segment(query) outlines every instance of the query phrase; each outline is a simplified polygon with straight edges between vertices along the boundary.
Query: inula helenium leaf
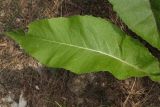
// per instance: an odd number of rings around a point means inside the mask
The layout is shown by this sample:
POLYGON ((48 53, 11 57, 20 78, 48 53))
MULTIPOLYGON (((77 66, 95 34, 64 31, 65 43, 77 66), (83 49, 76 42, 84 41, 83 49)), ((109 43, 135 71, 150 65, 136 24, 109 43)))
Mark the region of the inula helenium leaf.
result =
POLYGON ((155 18, 156 20, 159 31, 160 34, 160 0, 150 0, 151 2, 151 6, 154 13, 155 18))
POLYGON ((160 51, 160 36, 159 31, 160 27, 159 23, 160 24, 158 20, 160 20, 160 12, 159 7, 160 9, 160 0, 113 0, 109 0, 113 6, 114 10, 117 12, 120 17, 129 28, 139 36, 141 37, 153 46, 159 49, 160 51), (149 2, 151 1, 151 3, 149 2), (151 7, 152 6, 154 7, 151 7), (155 10, 152 10, 153 9, 155 10), (154 16, 155 15, 157 16, 154 16))
POLYGON ((125 79, 134 76, 139 77, 144 76, 148 76, 156 80, 160 80, 159 76, 160 72, 159 64, 156 58, 151 55, 149 51, 138 42, 125 34, 117 27, 108 21, 90 16, 73 16, 68 18, 56 18, 37 21, 34 22, 29 25, 29 31, 26 33, 20 30, 20 31, 9 32, 6 34, 15 40, 31 55, 37 59, 42 63, 50 67, 64 68, 71 71, 75 73, 86 73, 100 71, 108 71, 119 79, 125 79))

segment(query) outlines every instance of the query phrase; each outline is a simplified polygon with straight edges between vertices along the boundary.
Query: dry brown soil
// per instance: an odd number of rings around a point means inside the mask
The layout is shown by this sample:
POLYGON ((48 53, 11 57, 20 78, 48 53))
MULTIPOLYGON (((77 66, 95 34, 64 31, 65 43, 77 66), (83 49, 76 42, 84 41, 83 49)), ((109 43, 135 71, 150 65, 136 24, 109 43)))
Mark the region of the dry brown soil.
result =
MULTIPOLYGON (((12 102, 6 102, 2 100, 7 96, 11 94, 13 101, 18 103, 21 93, 23 93, 23 96, 27 102, 28 107, 160 107, 160 84, 154 82, 147 78, 132 78, 125 80, 121 81, 114 78, 113 76, 106 72, 92 73, 91 74, 77 75, 65 70, 61 69, 57 69, 47 68, 40 64, 35 60, 28 55, 13 41, 7 37, 2 34, 4 31, 8 31, 12 29, 23 28, 25 29, 27 27, 28 23, 38 19, 49 18, 62 16, 79 15, 91 15, 108 19, 117 25, 124 31, 127 33, 130 33, 127 28, 118 17, 114 11, 112 10, 112 6, 105 0, 0 0, 0 66, 0 107, 10 107, 12 102)), ((157 55, 157 53, 153 53, 157 55)))

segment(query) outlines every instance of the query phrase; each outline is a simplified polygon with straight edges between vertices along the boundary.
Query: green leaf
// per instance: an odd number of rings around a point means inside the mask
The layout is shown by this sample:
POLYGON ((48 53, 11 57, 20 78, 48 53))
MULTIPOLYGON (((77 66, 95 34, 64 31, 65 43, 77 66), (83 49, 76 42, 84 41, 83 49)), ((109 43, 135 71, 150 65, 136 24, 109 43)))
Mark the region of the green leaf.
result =
POLYGON ((152 9, 156 20, 159 31, 160 33, 160 0, 150 0, 152 9))
MULTIPOLYGON (((153 46, 159 49, 160 51, 160 37, 158 29, 158 24, 156 23, 156 19, 153 12, 151 7, 150 0, 109 0, 112 5, 113 3, 113 7, 116 12, 117 12, 120 17, 129 28, 139 36, 141 37, 153 46)), ((159 2, 157 0, 153 0, 155 5, 155 2, 159 2)), ((160 12, 159 10, 159 13, 157 11, 156 14, 158 15, 160 12)))
POLYGON ((160 70, 158 60, 151 55, 150 52, 137 41, 128 36, 110 22, 100 18, 96 18, 91 16, 73 16, 68 18, 56 18, 45 20, 36 21, 30 24, 28 33, 24 33, 23 31, 19 31, 7 32, 6 34, 15 40, 31 55, 37 59, 43 64, 47 65, 49 67, 64 68, 78 74, 85 73, 95 72, 100 71, 108 71, 119 79, 124 79, 135 76, 137 77, 148 76, 152 77, 153 75, 160 76, 160 70))

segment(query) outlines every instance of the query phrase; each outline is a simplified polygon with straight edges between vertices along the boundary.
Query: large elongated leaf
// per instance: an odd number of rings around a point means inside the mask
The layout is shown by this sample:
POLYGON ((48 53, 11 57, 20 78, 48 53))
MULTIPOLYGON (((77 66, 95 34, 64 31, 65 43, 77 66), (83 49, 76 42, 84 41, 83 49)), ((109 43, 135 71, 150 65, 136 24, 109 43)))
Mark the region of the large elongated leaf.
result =
POLYGON ((160 70, 158 61, 151 55, 147 49, 143 47, 140 43, 128 36, 124 33, 118 28, 111 23, 100 18, 96 18, 91 16, 75 16, 67 18, 57 18, 46 20, 36 21, 29 25, 29 32, 25 33, 21 31, 8 32, 7 35, 17 41, 25 50, 42 63, 50 67, 54 67, 63 68, 70 70, 75 73, 86 73, 100 71, 108 71, 118 78, 123 79, 134 76, 138 77, 145 76, 156 77, 157 81, 159 78, 160 70))
MULTIPOLYGON (((158 28, 158 24, 156 22, 157 18, 155 17, 151 7, 150 1, 150 0, 113 0, 109 0, 113 5, 114 10, 117 12, 120 17, 131 30, 136 33, 153 46, 159 49, 160 51, 160 37, 158 28)), ((155 4, 159 0, 151 0, 151 1, 155 3, 153 3, 152 4, 153 7, 153 4, 157 6, 158 8, 154 9, 155 11, 156 9, 155 13, 158 17, 158 14, 160 14, 160 10, 158 13, 157 9, 160 8, 158 6, 158 4, 155 4)))

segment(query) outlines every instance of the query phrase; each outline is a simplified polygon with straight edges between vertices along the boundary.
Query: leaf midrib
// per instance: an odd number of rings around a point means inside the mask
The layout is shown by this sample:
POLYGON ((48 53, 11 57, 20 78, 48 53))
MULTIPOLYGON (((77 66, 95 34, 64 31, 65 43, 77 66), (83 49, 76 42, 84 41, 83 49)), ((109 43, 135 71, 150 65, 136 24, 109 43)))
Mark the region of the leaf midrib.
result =
POLYGON ((117 60, 125 64, 127 64, 127 65, 132 67, 133 68, 139 70, 137 71, 141 71, 145 73, 146 73, 146 72, 139 68, 125 61, 123 61, 123 60, 109 54, 105 53, 101 51, 93 50, 95 49, 86 48, 75 45, 64 43, 55 41, 47 40, 49 39, 40 38, 31 36, 28 38, 38 39, 42 41, 51 42, 49 43, 55 44, 66 45, 64 46, 75 47, 81 49, 88 50, 86 51, 91 51, 97 53, 102 54, 106 56, 108 56, 117 60))

